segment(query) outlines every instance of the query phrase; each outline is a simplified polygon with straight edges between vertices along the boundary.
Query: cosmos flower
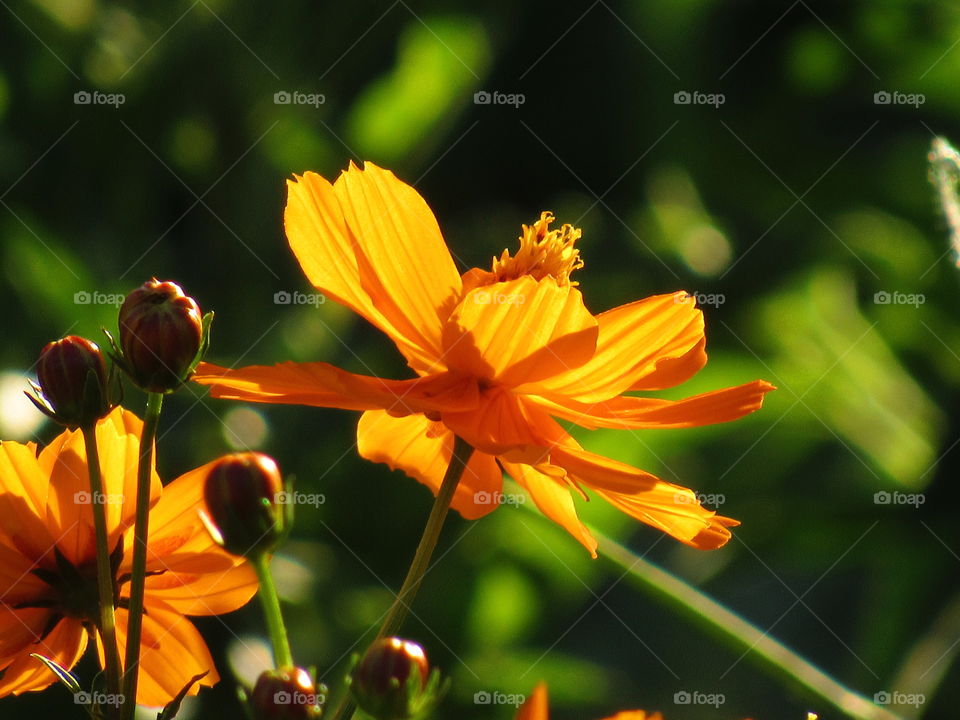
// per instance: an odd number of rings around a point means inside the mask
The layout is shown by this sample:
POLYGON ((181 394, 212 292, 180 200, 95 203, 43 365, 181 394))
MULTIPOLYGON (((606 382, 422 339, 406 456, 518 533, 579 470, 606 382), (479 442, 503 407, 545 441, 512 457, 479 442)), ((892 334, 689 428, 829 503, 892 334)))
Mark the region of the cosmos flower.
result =
POLYGON ((231 369, 201 363, 194 380, 210 387, 213 397, 268 403, 291 403, 363 411, 357 431, 358 450, 363 457, 400 469, 437 492, 451 458, 455 434, 475 448, 451 505, 470 520, 498 507, 504 471, 524 487, 544 515, 563 526, 595 556, 597 542, 578 518, 573 496, 588 498, 588 490, 630 515, 696 548, 713 549, 727 542, 734 521, 703 508, 692 491, 625 464, 585 450, 557 421, 568 420, 587 428, 683 428, 730 421, 757 410, 772 385, 760 380, 675 401, 624 394, 674 387, 696 374, 706 363, 703 316, 687 292, 653 296, 593 315, 570 274, 583 265, 575 246, 581 232, 568 225, 552 230, 553 215, 546 213, 522 232, 519 251, 495 258, 490 271, 477 268, 459 274, 430 208, 418 193, 389 172, 368 162, 363 170, 352 164, 333 184, 312 172, 289 181, 285 225, 289 243, 308 279, 324 295, 354 310, 391 338, 417 377, 400 381, 355 374, 323 362, 292 363, 231 369))
MULTIPOLYGON (((41 654, 69 669, 77 663, 94 637, 103 662, 97 627, 99 617, 94 526, 82 432, 66 431, 41 450, 33 443, 0 443, 0 697, 43 689, 56 681, 54 674, 30 654, 41 654)), ((137 703, 149 706, 165 706, 195 675, 209 671, 199 684, 211 686, 219 677, 205 642, 187 616, 218 615, 242 607, 257 592, 256 576, 246 563, 217 548, 197 517, 203 505, 203 485, 208 465, 189 472, 162 488, 155 471, 152 476, 146 595, 137 703)), ((125 647, 139 448, 142 423, 135 415, 117 408, 97 425, 96 434, 102 470, 110 549, 118 600, 116 618, 119 647, 125 647)))

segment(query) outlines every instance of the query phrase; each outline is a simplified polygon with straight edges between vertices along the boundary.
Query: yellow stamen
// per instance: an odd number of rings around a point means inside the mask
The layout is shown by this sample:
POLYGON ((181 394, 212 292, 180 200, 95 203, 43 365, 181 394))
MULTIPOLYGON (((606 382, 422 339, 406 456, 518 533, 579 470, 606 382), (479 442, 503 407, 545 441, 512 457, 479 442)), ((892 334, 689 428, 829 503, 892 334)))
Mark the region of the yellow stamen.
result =
POLYGON ((498 282, 506 281, 528 275, 540 280, 548 276, 554 277, 559 285, 577 285, 578 283, 570 280, 570 274, 584 265, 574 244, 581 236, 581 230, 565 223, 560 229, 549 230, 549 226, 554 220, 553 213, 544 210, 539 220, 531 226, 523 225, 523 234, 519 237, 520 247, 515 256, 511 256, 509 251, 505 250, 500 258, 493 258, 492 272, 498 282))

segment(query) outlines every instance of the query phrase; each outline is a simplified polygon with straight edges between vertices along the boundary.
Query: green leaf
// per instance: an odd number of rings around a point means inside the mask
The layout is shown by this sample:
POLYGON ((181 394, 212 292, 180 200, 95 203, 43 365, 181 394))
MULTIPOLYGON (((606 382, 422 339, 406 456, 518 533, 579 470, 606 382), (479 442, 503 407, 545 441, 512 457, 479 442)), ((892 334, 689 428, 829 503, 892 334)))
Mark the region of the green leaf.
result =
POLYGON ((192 687, 196 683, 207 675, 210 671, 206 671, 191 678, 172 701, 158 714, 157 720, 173 720, 179 711, 183 700, 192 687))
POLYGON ((77 678, 70 672, 55 661, 40 654, 35 653, 31 653, 31 657, 41 661, 49 669, 54 673, 63 685, 64 685, 74 694, 81 692, 81 687, 77 678))

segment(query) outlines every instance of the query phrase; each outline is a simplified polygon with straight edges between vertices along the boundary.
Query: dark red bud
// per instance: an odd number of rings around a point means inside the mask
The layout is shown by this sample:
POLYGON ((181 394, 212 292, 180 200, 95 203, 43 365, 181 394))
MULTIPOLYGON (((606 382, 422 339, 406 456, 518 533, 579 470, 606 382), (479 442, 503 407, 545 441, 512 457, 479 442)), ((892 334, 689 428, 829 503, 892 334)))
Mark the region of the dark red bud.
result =
POLYGON ((49 407, 51 417, 61 424, 71 427, 90 425, 108 414, 111 408, 106 361, 98 346, 85 338, 72 335, 46 345, 41 352, 37 365, 38 381, 42 398, 49 407))
POLYGON ((232 554, 249 556, 271 551, 282 537, 286 528, 285 497, 283 482, 278 467, 273 459, 261 453, 249 452, 226 455, 215 463, 206 478, 204 492, 209 518, 221 536, 223 547, 232 554))
POLYGON ((178 284, 171 282, 160 282, 154 279, 128 294, 119 311, 119 340, 125 366, 133 381, 144 390, 151 392, 166 392, 174 390, 182 384, 200 348, 203 336, 203 324, 200 309, 192 298, 185 295, 178 284))
POLYGON ((354 671, 352 678, 351 689, 360 707, 378 720, 403 720, 414 716, 423 705, 430 675, 429 665, 424 651, 419 644, 392 637, 379 640, 370 647, 354 671))
POLYGON ((308 672, 301 668, 283 668, 275 670, 264 671, 258 679, 251 696, 251 703, 254 720, 305 720, 309 718, 319 718, 322 714, 322 707, 325 700, 325 693, 318 692, 308 672))

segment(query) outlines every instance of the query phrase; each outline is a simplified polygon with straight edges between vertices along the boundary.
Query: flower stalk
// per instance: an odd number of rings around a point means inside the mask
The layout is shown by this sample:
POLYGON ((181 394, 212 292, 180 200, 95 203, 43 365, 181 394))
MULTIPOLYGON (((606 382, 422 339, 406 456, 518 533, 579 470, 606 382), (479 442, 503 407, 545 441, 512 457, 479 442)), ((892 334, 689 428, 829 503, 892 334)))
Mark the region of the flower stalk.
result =
POLYGON ((427 570, 455 492, 473 452, 473 448, 459 436, 455 436, 452 456, 413 559, 400 591, 395 598, 374 641, 394 634, 399 630, 420 587, 427 570))
MULTIPOLYGON (((96 423, 84 425, 82 429, 88 468, 96 544, 97 577, 100 605, 99 631, 104 651, 104 662, 108 692, 116 696, 121 690, 120 663, 116 632, 114 586, 113 580, 114 574, 111 564, 105 508, 106 496, 104 492, 96 435, 96 423)), ((108 717, 115 717, 117 713, 117 705, 108 708, 108 717)))
POLYGON ((249 559, 257 575, 259 583, 259 595, 263 609, 273 651, 275 668, 291 668, 294 664, 287 633, 274 580, 270 568, 271 554, 263 552, 253 555, 249 559))
POLYGON ((151 392, 148 397, 140 445, 137 481, 137 490, 128 628, 123 681, 123 696, 130 700, 124 704, 123 720, 133 720, 136 706, 145 586, 149 523, 151 472, 156 434, 163 401, 163 394, 151 392))
MULTIPOLYGON (((454 436, 454 446, 450 462, 437 494, 418 546, 402 586, 389 609, 374 641, 375 642, 385 637, 395 635, 400 628, 423 581, 456 490, 462 478, 474 449, 470 444, 458 436, 454 436)), ((337 720, 349 716, 354 706, 354 701, 348 691, 330 716, 330 720, 337 720)))

